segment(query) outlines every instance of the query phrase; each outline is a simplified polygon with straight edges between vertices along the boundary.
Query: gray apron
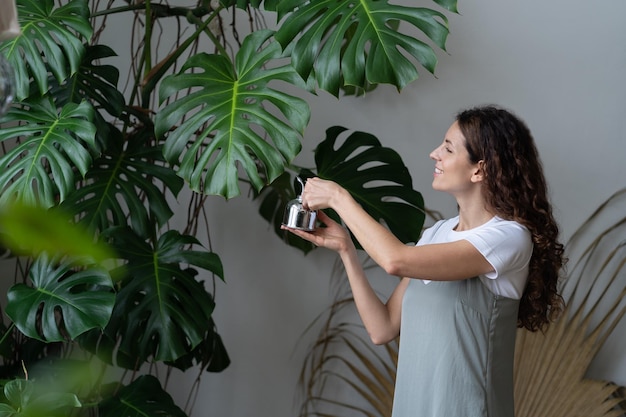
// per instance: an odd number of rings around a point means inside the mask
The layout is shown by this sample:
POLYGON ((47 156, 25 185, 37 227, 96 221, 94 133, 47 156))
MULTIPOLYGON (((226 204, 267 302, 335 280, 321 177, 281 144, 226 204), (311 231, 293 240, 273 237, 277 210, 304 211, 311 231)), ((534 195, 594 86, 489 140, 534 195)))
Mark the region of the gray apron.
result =
POLYGON ((411 280, 403 298, 399 355, 392 417, 514 417, 513 392, 513 363, 519 301, 494 294, 477 278, 467 280, 443 282, 432 282, 426 285, 417 280, 411 280))

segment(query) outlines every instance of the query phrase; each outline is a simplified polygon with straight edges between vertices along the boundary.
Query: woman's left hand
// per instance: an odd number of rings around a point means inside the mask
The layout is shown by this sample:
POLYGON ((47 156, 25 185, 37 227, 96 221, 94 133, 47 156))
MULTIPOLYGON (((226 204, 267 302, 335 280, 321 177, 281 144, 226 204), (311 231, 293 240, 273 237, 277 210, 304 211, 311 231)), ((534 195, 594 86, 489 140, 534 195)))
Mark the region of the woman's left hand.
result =
POLYGON ((354 247, 350 236, 348 232, 344 227, 333 220, 322 211, 318 211, 318 220, 325 226, 318 227, 313 231, 306 231, 290 228, 284 225, 280 227, 320 247, 324 247, 340 253, 354 247))

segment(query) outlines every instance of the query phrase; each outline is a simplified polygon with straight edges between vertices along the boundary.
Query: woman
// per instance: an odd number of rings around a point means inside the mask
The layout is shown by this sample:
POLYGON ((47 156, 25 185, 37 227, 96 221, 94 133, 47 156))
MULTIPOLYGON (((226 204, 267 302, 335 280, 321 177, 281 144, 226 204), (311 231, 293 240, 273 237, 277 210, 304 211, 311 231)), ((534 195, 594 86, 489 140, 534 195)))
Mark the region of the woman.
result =
POLYGON ((321 211, 318 218, 327 226, 311 232, 288 229, 293 233, 315 244, 338 252, 344 264, 358 311, 373 342, 381 345, 401 336, 393 411, 393 417, 510 417, 514 416, 513 395, 513 367, 516 326, 533 331, 542 330, 562 309, 562 299, 556 289, 563 261, 563 244, 557 242, 558 230, 547 195, 547 188, 532 135, 524 123, 505 109, 489 106, 461 111, 447 132, 442 143, 429 155, 435 162, 433 188, 453 194, 458 204, 459 216, 438 222, 424 232, 416 246, 406 246, 388 230, 367 214, 347 191, 334 182, 313 178, 307 181, 302 196, 304 207, 314 210, 334 208, 368 254, 389 274, 403 277, 385 304, 380 300, 367 280, 348 232, 321 211))

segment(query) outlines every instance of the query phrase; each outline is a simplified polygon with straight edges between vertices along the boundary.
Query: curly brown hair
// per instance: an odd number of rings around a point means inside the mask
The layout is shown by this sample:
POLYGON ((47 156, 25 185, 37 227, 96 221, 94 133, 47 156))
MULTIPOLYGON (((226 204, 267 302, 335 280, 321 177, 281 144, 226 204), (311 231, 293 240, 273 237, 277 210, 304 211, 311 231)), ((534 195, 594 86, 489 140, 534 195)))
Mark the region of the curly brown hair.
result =
POLYGON ((520 301, 518 316, 518 327, 523 327, 531 331, 543 330, 563 310, 564 302, 558 291, 560 272, 566 261, 563 246, 558 240, 559 229, 553 216, 541 162, 531 133, 524 122, 507 110, 494 106, 482 106, 461 111, 456 118, 459 127, 466 140, 466 147, 472 162, 484 161, 485 177, 483 190, 486 200, 499 216, 505 219, 514 220, 525 226, 531 233, 533 244, 533 251, 529 266, 528 281, 520 301))

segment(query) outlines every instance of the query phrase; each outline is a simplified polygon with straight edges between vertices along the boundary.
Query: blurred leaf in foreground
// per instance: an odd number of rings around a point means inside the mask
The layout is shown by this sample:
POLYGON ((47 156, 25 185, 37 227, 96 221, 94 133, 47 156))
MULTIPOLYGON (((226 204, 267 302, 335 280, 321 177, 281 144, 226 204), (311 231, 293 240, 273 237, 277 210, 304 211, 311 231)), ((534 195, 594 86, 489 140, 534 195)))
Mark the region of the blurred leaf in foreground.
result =
POLYGON ((109 248, 102 244, 94 242, 93 235, 72 223, 70 218, 57 210, 45 209, 40 207, 15 203, 6 205, 0 208, 0 243, 19 255, 30 255, 35 256, 45 252, 51 255, 66 255, 78 258, 87 258, 99 263, 112 257, 109 248))

